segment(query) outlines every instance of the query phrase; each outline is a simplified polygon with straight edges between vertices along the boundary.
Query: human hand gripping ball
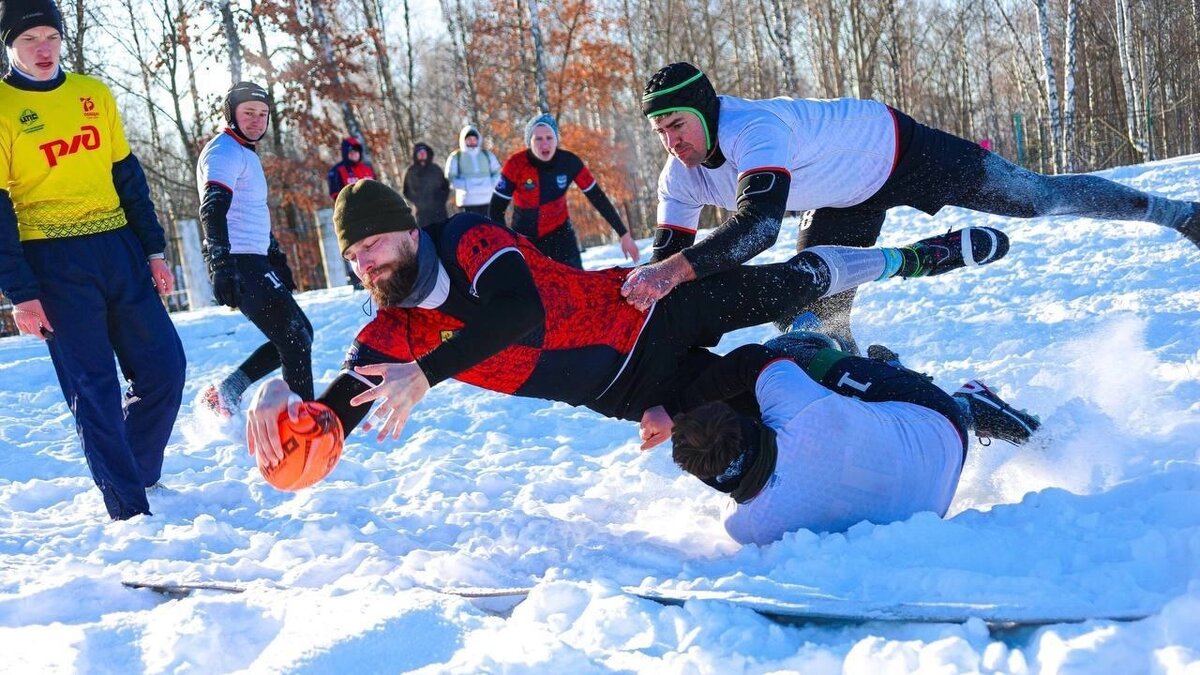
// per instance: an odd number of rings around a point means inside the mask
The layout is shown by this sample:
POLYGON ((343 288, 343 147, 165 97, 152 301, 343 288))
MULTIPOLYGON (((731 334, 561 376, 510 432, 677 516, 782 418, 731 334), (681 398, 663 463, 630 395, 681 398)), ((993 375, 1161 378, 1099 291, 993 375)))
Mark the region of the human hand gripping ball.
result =
POLYGON ((278 490, 295 491, 314 485, 330 473, 340 458, 344 442, 343 430, 337 415, 325 404, 318 402, 305 402, 300 405, 296 421, 292 421, 286 409, 278 417, 278 428, 284 456, 275 466, 267 466, 263 460, 264 453, 256 453, 258 466, 266 481, 278 490))

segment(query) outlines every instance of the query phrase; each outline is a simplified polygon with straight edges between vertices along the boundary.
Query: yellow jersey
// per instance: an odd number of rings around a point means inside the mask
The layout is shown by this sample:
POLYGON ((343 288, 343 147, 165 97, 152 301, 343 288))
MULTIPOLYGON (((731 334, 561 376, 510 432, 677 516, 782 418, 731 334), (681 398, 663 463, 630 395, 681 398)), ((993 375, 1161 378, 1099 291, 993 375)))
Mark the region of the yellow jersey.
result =
POLYGON ((76 236, 113 230, 126 225, 126 218, 113 182, 112 165, 131 154, 114 98, 105 84, 91 77, 67 73, 63 84, 49 91, 28 91, 0 81, 0 187, 8 191, 16 212, 20 241, 76 236))

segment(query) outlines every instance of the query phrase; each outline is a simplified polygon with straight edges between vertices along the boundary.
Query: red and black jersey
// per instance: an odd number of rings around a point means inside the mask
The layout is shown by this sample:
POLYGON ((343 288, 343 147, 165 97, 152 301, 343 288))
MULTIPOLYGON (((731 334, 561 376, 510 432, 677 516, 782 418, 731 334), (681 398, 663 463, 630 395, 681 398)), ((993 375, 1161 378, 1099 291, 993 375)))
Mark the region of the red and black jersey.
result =
POLYGON ((341 189, 363 179, 375 179, 376 175, 371 165, 363 161, 353 162, 345 160, 332 166, 328 173, 327 180, 331 197, 336 198, 341 189))
POLYGON ((417 361, 432 386, 449 377, 497 392, 562 401, 575 405, 588 404, 611 385, 632 352, 649 315, 641 313, 620 296, 620 288, 631 268, 583 271, 554 262, 539 252, 526 238, 474 214, 463 213, 427 228, 449 280, 447 292, 434 309, 386 307, 360 332, 347 359, 346 368, 372 363, 417 361))
POLYGON ((573 181, 619 236, 624 235, 626 230, 616 210, 581 159, 571 152, 558 149, 548 162, 537 159, 530 150, 516 152, 503 163, 500 180, 496 187, 489 215, 498 222, 503 222, 507 203, 511 200, 514 210, 512 229, 532 239, 540 239, 560 228, 570 220, 565 193, 573 181))

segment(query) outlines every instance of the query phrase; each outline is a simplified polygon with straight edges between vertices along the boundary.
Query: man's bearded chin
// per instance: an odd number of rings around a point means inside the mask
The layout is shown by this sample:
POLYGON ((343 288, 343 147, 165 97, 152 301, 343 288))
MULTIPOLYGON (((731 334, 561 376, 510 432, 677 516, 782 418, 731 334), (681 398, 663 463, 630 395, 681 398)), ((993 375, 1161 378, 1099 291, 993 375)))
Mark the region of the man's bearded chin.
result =
POLYGON ((380 266, 380 272, 373 277, 373 281, 363 281, 364 285, 377 305, 381 307, 390 307, 397 306, 412 293, 417 274, 417 267, 415 259, 411 264, 402 266, 397 262, 390 262, 380 266))

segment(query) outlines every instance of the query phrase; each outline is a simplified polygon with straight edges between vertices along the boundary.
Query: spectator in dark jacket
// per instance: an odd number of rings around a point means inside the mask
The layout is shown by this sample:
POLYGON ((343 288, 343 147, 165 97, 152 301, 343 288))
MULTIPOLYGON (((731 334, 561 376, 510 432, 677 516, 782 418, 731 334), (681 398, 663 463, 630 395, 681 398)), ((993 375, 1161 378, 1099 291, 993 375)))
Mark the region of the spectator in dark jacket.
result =
POLYGON ((447 202, 450 192, 450 185, 440 166, 433 161, 433 149, 425 143, 416 143, 413 150, 413 164, 407 169, 403 181, 403 195, 413 206, 416 212, 418 227, 423 228, 431 224, 448 220, 447 202))
POLYGON ((341 141, 341 153, 342 161, 332 166, 327 175, 330 197, 336 199, 338 193, 345 187, 363 179, 376 179, 376 175, 370 163, 364 161, 365 152, 362 143, 354 137, 348 136, 341 141))

